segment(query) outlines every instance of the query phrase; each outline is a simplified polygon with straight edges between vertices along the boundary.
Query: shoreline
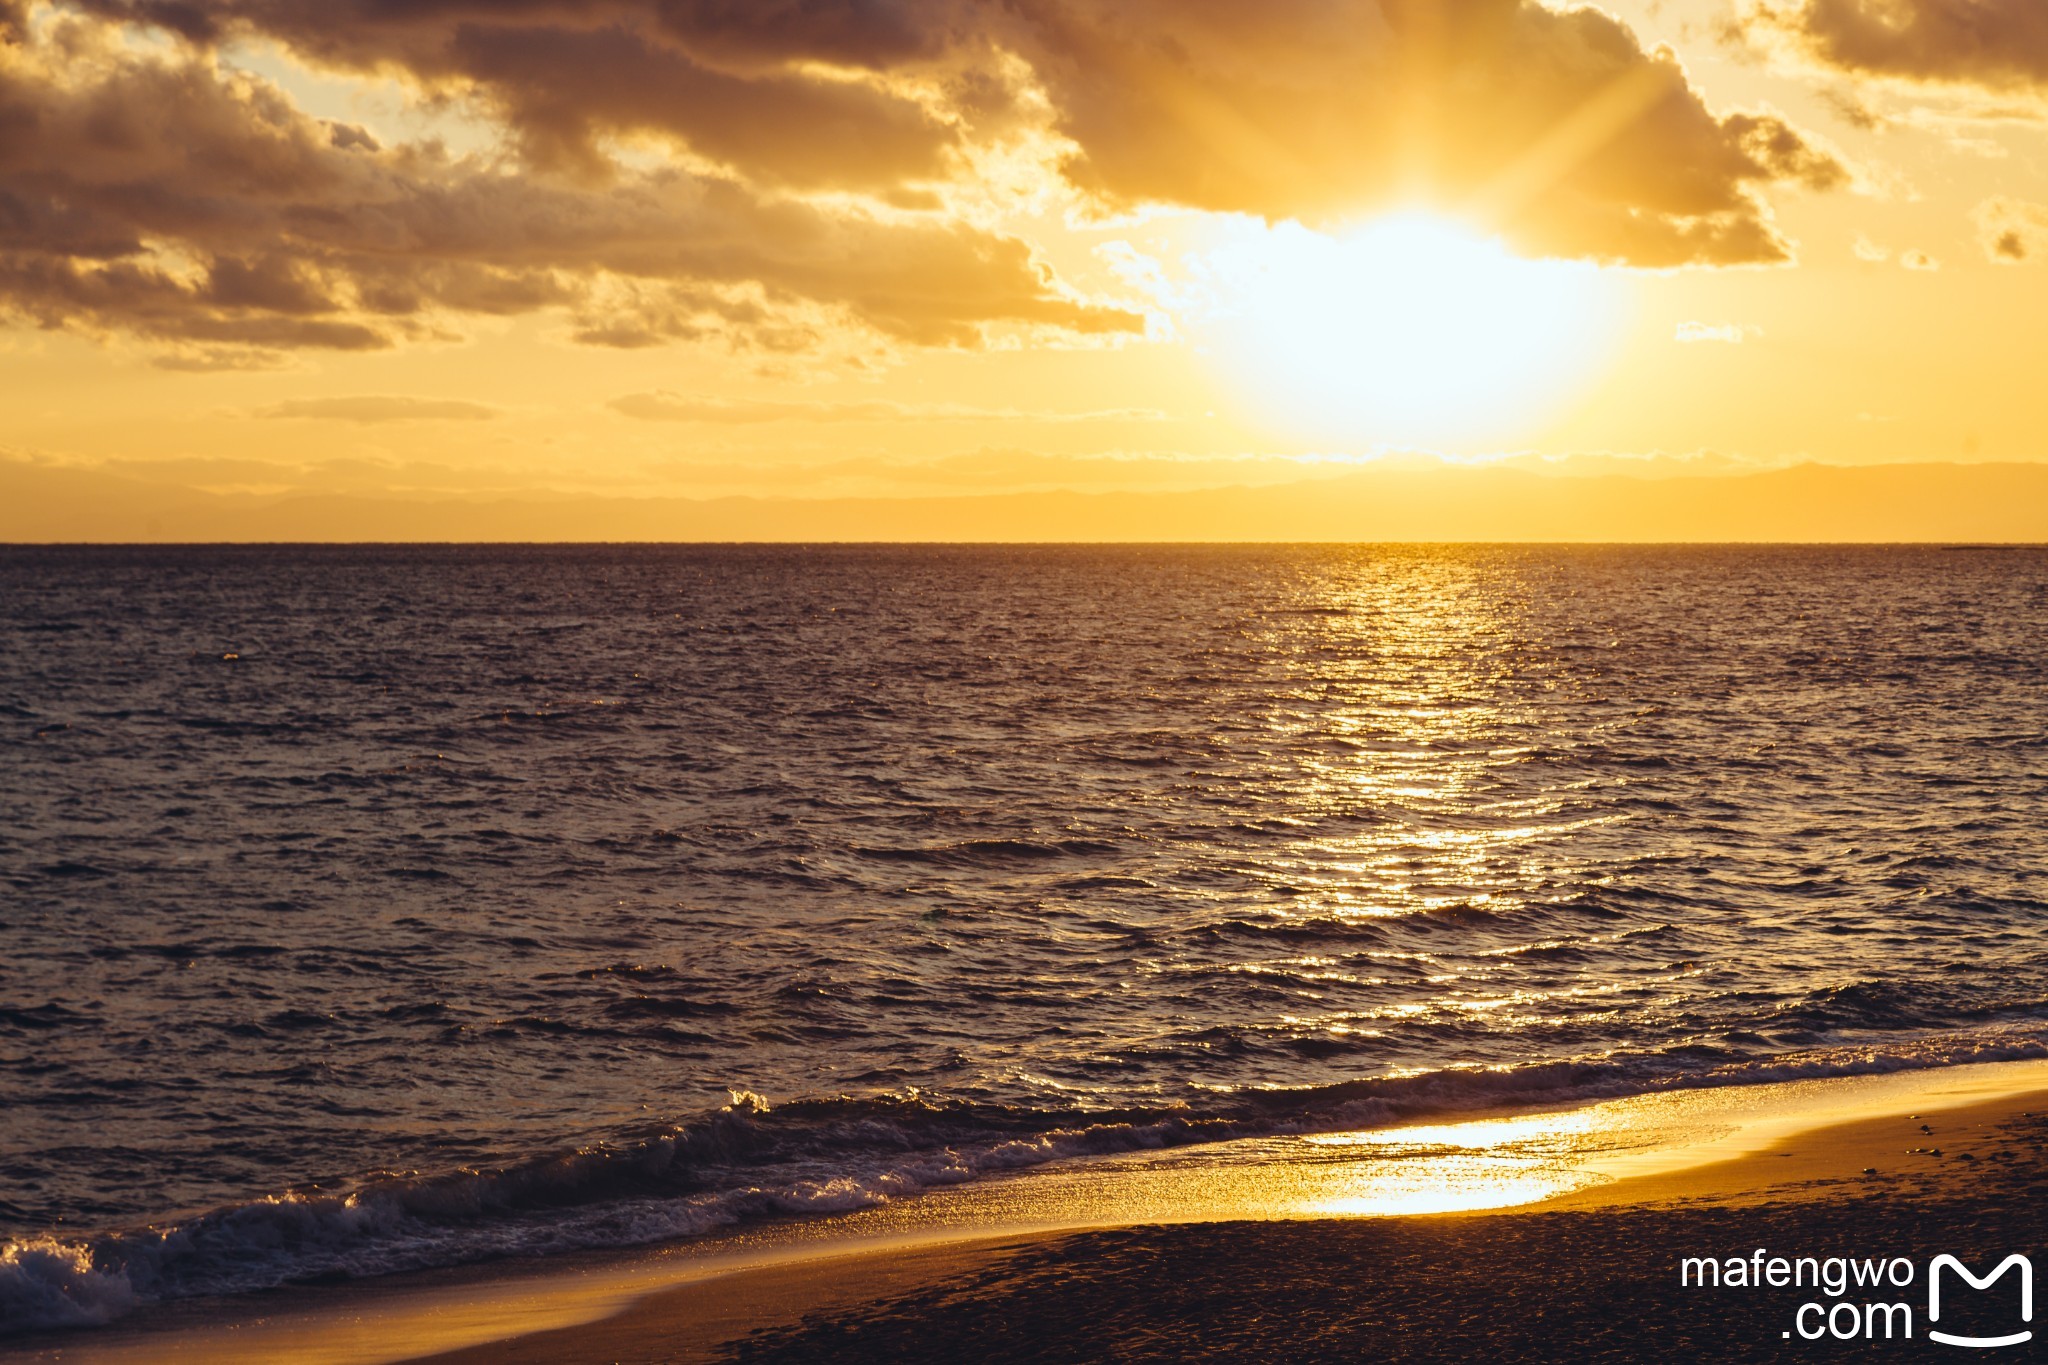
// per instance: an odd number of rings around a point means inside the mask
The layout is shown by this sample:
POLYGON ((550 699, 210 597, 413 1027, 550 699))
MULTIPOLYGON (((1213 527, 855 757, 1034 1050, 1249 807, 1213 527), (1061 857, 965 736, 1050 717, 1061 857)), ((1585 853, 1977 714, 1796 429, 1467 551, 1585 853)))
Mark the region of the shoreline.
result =
MULTIPOLYGON (((1923 1109, 1887 1112, 1824 1127, 1783 1126, 1752 1146, 1735 1137, 1701 1145, 1700 1151, 1717 1152, 1722 1142, 1744 1150, 1696 1165, 1657 1166, 1654 1157, 1637 1173, 1523 1205, 1383 1217, 1405 1221, 1454 1223, 1543 1218, 1560 1213, 1603 1213, 1642 1218, 1674 1206, 1742 1208, 1773 1202, 1811 1204, 1873 1189, 1872 1163, 1879 1177, 1904 1173, 1913 1186, 1906 1198, 1940 1198, 1943 1184, 1967 1177, 2001 1122, 2048 1112, 2048 1086, 1955 1105, 1922 1094, 1923 1109), (1943 1157, 1910 1154, 1908 1149, 1940 1140, 1943 1157), (1946 1137, 1921 1134, 1923 1115, 1928 1126, 1946 1137)), ((900 1295, 906 1282, 923 1289, 989 1274, 1026 1251, 1057 1246, 1088 1230, 1069 1229, 904 1251, 858 1252, 734 1275, 661 1291, 600 1322, 410 1358, 407 1365, 526 1365, 623 1360, 713 1361, 730 1358, 729 1348, 757 1331, 790 1328, 855 1304, 880 1304, 900 1295)), ((1318 1220, 1302 1219, 1289 1225, 1317 1227, 1318 1220)))
POLYGON ((0 1359, 122 1364, 146 1361, 250 1362, 288 1357, 312 1365, 724 1359, 743 1342, 789 1334, 808 1322, 858 1318, 889 1302, 972 1280, 988 1293, 1012 1264, 1046 1265, 1110 1229, 1163 1238, 1231 1228, 1249 1261, 1271 1229, 1313 1227, 1350 1237, 1362 1226, 1466 1227, 1597 1216, 1638 1226, 1660 1211, 1852 1204, 1880 1190, 1909 1201, 1959 1199, 1978 1176, 2006 1168, 1985 1146, 2000 1125, 2048 1111, 2048 1060, 1678 1092, 1559 1109, 1092 1160, 961 1186, 814 1223, 763 1228, 714 1242, 537 1264, 487 1265, 202 1305, 169 1305, 141 1320, 0 1347, 0 1359))

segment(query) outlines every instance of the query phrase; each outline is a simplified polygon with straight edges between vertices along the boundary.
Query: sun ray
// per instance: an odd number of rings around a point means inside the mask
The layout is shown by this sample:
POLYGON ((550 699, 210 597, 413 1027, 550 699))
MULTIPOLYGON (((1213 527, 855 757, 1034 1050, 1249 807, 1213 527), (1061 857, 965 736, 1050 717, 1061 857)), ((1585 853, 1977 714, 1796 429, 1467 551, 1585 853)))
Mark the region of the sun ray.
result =
POLYGON ((1504 226, 1522 208, 1559 183, 1608 144, 1619 137, 1685 81, 1673 62, 1657 61, 1627 69, 1569 114, 1546 129, 1528 148, 1466 201, 1462 211, 1479 222, 1504 226))

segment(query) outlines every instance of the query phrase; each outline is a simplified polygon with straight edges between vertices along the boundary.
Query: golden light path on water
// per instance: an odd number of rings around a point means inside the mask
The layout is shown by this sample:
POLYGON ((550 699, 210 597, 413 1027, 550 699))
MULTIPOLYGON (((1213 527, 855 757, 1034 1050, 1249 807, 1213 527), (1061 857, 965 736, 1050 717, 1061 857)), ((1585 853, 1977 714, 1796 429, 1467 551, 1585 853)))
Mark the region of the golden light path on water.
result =
MULTIPOLYGON (((1561 780, 1529 762, 1537 738, 1558 734, 1525 677, 1540 650, 1526 596, 1535 586, 1511 587, 1453 561, 1431 564, 1421 584, 1414 573, 1364 578, 1333 592, 1313 622, 1272 627, 1298 674, 1292 693, 1299 709, 1263 719, 1282 747, 1318 754, 1291 778, 1313 830, 1293 843, 1264 851, 1247 870, 1288 895, 1268 912, 1278 922, 1363 924, 1412 916, 1511 914, 1559 885, 1596 885, 1601 871, 1574 849, 1573 835, 1628 818, 1587 798, 1595 779, 1561 780)), ((1422 975, 1427 996, 1278 1016, 1275 1025, 1338 1038, 1379 1037, 1387 1021, 1489 1014, 1501 1029, 1557 1022, 1545 1003, 1620 992, 1622 983, 1571 984, 1542 992, 1488 990, 1489 959, 1504 966, 1517 953, 1553 945, 1532 939, 1450 961, 1421 950, 1369 949, 1339 959, 1309 955, 1238 964, 1232 972, 1284 971, 1297 977, 1322 973, 1337 984, 1360 985, 1359 958, 1422 975)))
POLYGON ((1301 655, 1305 668, 1352 704, 1298 717, 1298 735, 1321 733, 1336 752, 1308 772, 1323 807, 1373 811, 1383 817, 1348 840, 1316 839, 1277 853, 1275 871, 1305 878, 1314 908, 1348 918, 1404 915, 1455 905, 1482 907, 1527 886, 1527 847, 1599 821, 1559 820, 1570 790, 1553 786, 1534 796, 1518 794, 1509 778, 1527 750, 1517 740, 1532 718, 1502 698, 1504 676, 1515 665, 1513 645, 1528 634, 1514 598, 1448 565, 1426 595, 1399 581, 1354 588, 1333 602, 1314 647, 1301 655))

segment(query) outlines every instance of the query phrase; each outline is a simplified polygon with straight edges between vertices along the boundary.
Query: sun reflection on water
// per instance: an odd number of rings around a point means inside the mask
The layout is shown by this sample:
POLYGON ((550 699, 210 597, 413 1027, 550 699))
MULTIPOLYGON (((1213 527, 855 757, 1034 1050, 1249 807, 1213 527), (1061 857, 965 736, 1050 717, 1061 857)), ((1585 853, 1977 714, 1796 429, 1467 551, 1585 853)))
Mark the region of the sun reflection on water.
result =
POLYGON ((1309 1201, 1303 1211, 1332 1216, 1374 1216, 1472 1211, 1532 1203, 1587 1186, 1598 1179, 1581 1165, 1587 1152, 1601 1145, 1596 1135, 1609 1126, 1596 1110, 1305 1137, 1307 1146, 1351 1157, 1359 1164, 1349 1168, 1345 1192, 1309 1201))
POLYGON ((1301 889, 1294 912, 1378 918, 1461 905, 1482 907, 1526 888, 1528 870, 1517 846, 1547 841, 1587 822, 1563 814, 1562 792, 1522 788, 1512 770, 1524 761, 1536 720, 1503 684, 1513 676, 1524 637, 1524 602, 1495 575, 1482 578, 1467 565, 1446 562, 1423 572, 1374 576, 1341 588, 1292 650, 1319 705, 1295 719, 1294 733, 1314 755, 1303 775, 1317 815, 1359 821, 1363 828, 1333 840, 1327 827, 1273 858, 1272 873, 1301 889))
MULTIPOLYGON (((1619 817, 1587 800, 1584 783, 1545 760, 1544 740, 1556 734, 1553 699, 1530 679, 1548 665, 1530 607, 1537 586, 1460 558, 1419 556, 1338 582, 1318 610, 1269 623, 1294 675, 1291 709, 1264 718, 1285 752, 1303 756, 1284 778, 1306 816, 1299 837, 1264 854, 1251 874, 1273 888, 1276 903, 1263 912, 1275 923, 1370 923, 1442 915, 1479 917, 1506 953, 1540 945, 1549 933, 1516 934, 1516 914, 1561 886, 1598 880, 1575 837, 1619 817)), ((1511 968, 1511 959, 1467 950, 1457 960, 1363 943, 1342 961, 1316 965, 1321 980, 1392 987, 1380 1002, 1291 1012, 1285 1026, 1330 1038, 1372 1032, 1375 1021, 1492 1012, 1509 1025, 1543 1023, 1551 995, 1492 991, 1487 980, 1511 968)))
POLYGON ((1471 1158, 1436 1164, 1427 1176, 1399 1173, 1373 1183, 1368 1192, 1308 1204, 1306 1211, 1328 1216, 1389 1216, 1463 1212, 1508 1208, 1537 1202, 1583 1187, 1591 1181, 1569 1172, 1527 1173, 1519 1168, 1487 1158, 1471 1158))

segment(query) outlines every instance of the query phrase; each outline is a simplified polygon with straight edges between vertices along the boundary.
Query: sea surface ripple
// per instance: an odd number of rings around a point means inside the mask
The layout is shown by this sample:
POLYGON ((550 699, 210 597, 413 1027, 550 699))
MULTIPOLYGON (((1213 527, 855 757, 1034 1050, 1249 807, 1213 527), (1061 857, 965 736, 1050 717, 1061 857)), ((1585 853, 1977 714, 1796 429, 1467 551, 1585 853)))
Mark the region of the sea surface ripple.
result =
POLYGON ((839 1208, 1075 1153, 1369 1122, 1436 1109, 2039 1053, 2047 1033, 2048 552, 1932 548, 730 547, 0 548, 0 1241, 0 1329, 100 1321, 149 1298, 686 1234, 746 1217, 839 1208))

